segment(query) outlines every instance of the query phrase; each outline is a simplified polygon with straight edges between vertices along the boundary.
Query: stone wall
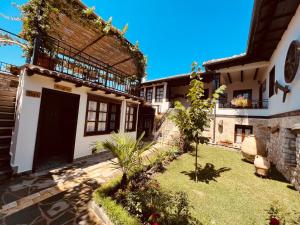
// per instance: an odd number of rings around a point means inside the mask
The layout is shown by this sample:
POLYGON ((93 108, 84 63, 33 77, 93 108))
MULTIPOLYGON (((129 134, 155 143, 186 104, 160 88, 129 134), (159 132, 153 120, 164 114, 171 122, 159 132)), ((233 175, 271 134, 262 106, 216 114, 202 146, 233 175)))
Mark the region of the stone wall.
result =
POLYGON ((300 122, 300 116, 291 116, 293 117, 274 118, 268 120, 270 128, 274 130, 274 132, 270 132, 270 140, 267 145, 268 151, 268 158, 285 177, 291 182, 295 176, 300 177, 299 168, 296 174, 296 170, 300 165, 300 160, 297 161, 296 157, 297 153, 299 156, 299 147, 296 151, 296 136, 291 129, 295 124, 300 122), (280 129, 276 131, 276 127, 280 129))
MULTIPOLYGON (((269 139, 268 125, 268 121, 265 119, 242 118, 241 118, 216 117, 216 127, 215 142, 219 143, 218 142, 227 140, 235 144, 235 147, 240 147, 240 145, 234 143, 235 141, 235 125, 248 125, 253 126, 253 134, 258 138, 259 138, 266 143, 269 139)), ((213 135, 213 127, 211 127, 211 138, 213 135)))
POLYGON ((0 90, 11 91, 15 91, 15 89, 18 85, 18 77, 17 77, 13 75, 5 74, 0 72, 0 90))
POLYGON ((296 158, 297 166, 292 173, 291 182, 295 187, 296 189, 300 191, 300 133, 297 134, 296 143, 296 158))

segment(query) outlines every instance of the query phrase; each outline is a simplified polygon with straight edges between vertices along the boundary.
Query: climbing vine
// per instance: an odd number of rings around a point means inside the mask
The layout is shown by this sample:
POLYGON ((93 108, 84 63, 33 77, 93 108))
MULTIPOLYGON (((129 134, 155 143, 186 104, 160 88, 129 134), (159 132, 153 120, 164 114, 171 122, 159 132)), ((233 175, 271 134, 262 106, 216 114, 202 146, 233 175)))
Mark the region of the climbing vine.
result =
POLYGON ((2 17, 15 21, 23 21, 23 27, 20 36, 28 42, 26 46, 7 34, 2 34, 0 31, 0 45, 9 45, 16 44, 22 47, 24 50, 26 58, 32 56, 33 51, 34 41, 38 34, 39 34, 44 46, 50 51, 52 50, 51 42, 48 39, 52 32, 51 27, 55 26, 60 17, 58 15, 63 14, 75 21, 98 32, 100 32, 108 36, 114 36, 118 38, 123 47, 125 47, 132 58, 137 59, 139 70, 139 74, 144 74, 147 60, 139 50, 138 43, 134 45, 127 41, 124 37, 128 29, 128 24, 126 24, 122 30, 113 27, 112 22, 112 16, 107 22, 99 16, 95 14, 95 7, 86 8, 79 0, 64 0, 60 1, 54 0, 47 0, 43 1, 39 0, 29 0, 25 5, 14 5, 20 10, 21 18, 11 17, 1 14, 2 17))

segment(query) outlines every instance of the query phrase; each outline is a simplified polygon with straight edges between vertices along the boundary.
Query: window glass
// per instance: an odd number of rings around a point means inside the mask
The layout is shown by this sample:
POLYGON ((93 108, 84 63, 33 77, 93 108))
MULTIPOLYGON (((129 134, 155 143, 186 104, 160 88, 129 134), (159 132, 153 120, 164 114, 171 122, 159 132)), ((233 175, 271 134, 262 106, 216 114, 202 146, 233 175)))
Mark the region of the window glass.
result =
POLYGON ((85 129, 89 132, 91 132, 95 131, 95 122, 88 122, 87 125, 87 129, 85 129))
POLYGON ((136 122, 136 109, 138 108, 131 106, 127 106, 126 110, 126 114, 125 129, 127 131, 135 131, 136 127, 135 128, 136 122))
POLYGON ((89 101, 89 106, 88 110, 91 110, 96 111, 97 106, 97 102, 93 101, 89 101))
POLYGON ((120 105, 115 103, 103 102, 100 97, 99 100, 94 100, 94 97, 93 100, 88 100, 86 123, 85 135, 95 135, 99 134, 108 133, 112 131, 116 131, 118 130, 120 115, 119 116, 120 111, 119 109, 120 105))
POLYGON ((146 91, 146 101, 148 102, 152 102, 153 92, 153 88, 151 87, 152 88, 147 88, 146 91))
POLYGON ((155 98, 156 102, 162 102, 163 100, 164 86, 159 86, 157 87, 156 88, 156 100, 155 98))
POLYGON ((88 121, 96 121, 96 112, 90 111, 88 113, 88 121))

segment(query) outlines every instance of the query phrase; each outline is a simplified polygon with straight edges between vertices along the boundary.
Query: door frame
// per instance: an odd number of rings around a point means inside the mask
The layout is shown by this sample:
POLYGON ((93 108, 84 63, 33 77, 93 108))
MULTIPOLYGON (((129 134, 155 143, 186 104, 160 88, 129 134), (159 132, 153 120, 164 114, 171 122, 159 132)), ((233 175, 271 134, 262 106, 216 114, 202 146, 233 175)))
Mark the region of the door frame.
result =
POLYGON ((78 103, 77 114, 77 118, 74 125, 76 128, 75 132, 74 133, 74 141, 72 144, 72 150, 69 154, 67 161, 69 163, 73 162, 74 158, 75 145, 76 141, 77 128, 78 120, 78 116, 80 104, 80 95, 56 90, 47 88, 42 88, 41 101, 40 100, 39 114, 35 143, 34 154, 32 166, 32 172, 35 172, 38 168, 37 169, 38 161, 38 150, 41 128, 41 122, 42 118, 41 117, 42 105, 43 97, 49 93, 58 93, 71 96, 78 98, 78 103))

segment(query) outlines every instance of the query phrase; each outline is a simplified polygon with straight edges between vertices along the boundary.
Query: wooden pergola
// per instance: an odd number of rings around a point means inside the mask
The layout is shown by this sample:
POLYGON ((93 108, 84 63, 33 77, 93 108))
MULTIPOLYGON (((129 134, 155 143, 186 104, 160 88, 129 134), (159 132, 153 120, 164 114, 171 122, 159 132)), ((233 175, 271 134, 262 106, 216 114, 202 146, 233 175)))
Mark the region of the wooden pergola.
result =
MULTIPOLYGON (((51 27, 50 36, 60 41, 60 45, 62 46, 66 43, 65 47, 72 46, 73 49, 71 57, 75 57, 81 54, 84 54, 93 57, 94 60, 98 60, 108 68, 114 68, 120 71, 127 76, 136 76, 140 78, 144 76, 145 70, 143 62, 143 54, 138 50, 125 38, 124 38, 116 28, 112 27, 110 32, 107 34, 100 29, 96 29, 96 27, 90 26, 84 23, 82 18, 72 18, 62 11, 57 15, 53 15, 51 18, 55 20, 55 26, 51 27)), ((74 7, 79 7, 83 10, 87 8, 80 0, 73 0, 74 7)), ((91 15, 95 20, 100 18, 94 13, 91 15)), ((62 0, 68 3, 68 0, 62 0)))

